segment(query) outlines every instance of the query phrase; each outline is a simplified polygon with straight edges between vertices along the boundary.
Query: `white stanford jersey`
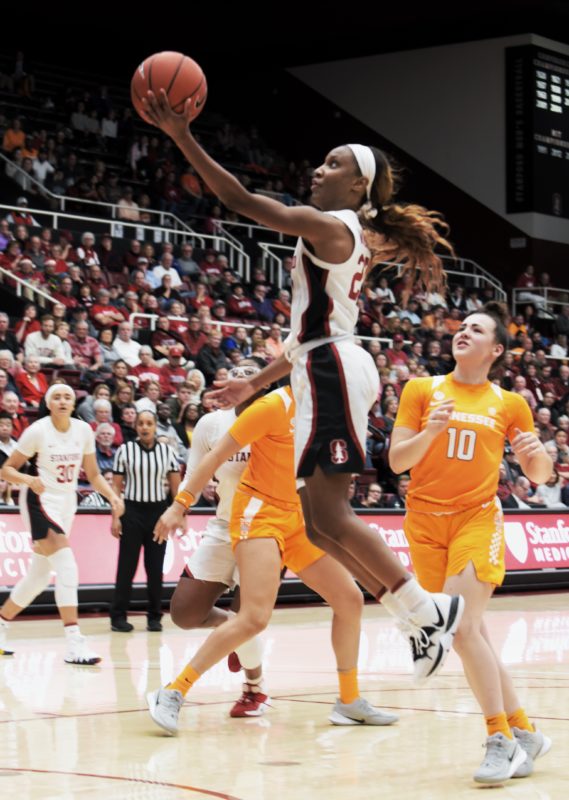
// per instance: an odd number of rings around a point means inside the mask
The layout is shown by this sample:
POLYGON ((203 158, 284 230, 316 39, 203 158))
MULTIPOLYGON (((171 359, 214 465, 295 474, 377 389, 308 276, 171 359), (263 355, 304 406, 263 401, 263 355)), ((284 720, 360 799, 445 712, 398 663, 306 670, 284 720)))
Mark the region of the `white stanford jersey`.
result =
MULTIPOLYGON (((198 422, 193 432, 190 450, 183 484, 180 488, 181 491, 205 455, 212 450, 219 441, 230 429, 237 418, 234 408, 229 410, 219 410, 205 415, 198 422)), ((233 498, 242 474, 250 458, 250 448, 248 445, 235 454, 217 469, 215 476, 219 483, 217 489, 219 500, 216 512, 217 519, 229 523, 233 498)), ((229 539, 229 534, 220 534, 220 538, 229 539)))
POLYGON ((37 455, 37 470, 48 495, 76 495, 78 478, 84 455, 95 454, 95 439, 93 429, 85 422, 71 417, 69 430, 64 433, 57 430, 49 416, 35 422, 24 431, 17 443, 17 450, 28 458, 32 458, 37 455))
POLYGON ((295 360, 303 353, 323 343, 337 341, 353 336, 358 316, 357 302, 369 262, 370 252, 364 241, 362 228, 356 213, 351 210, 325 212, 342 221, 354 236, 354 248, 347 261, 337 264, 330 264, 319 259, 307 249, 302 238, 298 239, 295 250, 294 267, 291 274, 293 283, 291 318, 291 331, 285 342, 285 351, 289 359, 295 360))

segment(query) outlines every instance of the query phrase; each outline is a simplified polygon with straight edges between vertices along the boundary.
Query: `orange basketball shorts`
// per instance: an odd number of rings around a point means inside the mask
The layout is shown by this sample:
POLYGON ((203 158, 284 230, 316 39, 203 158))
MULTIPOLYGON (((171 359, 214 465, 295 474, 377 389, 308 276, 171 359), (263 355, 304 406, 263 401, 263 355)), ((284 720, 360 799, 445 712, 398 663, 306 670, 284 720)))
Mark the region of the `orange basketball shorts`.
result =
POLYGON ((256 538, 270 538, 276 541, 280 550, 283 564, 297 574, 313 564, 325 555, 324 551, 311 544, 307 536, 302 512, 299 505, 293 510, 277 507, 260 498, 237 491, 233 500, 230 524, 231 543, 234 550, 239 543, 256 538))
POLYGON ((407 511, 404 523, 404 531, 409 544, 414 569, 421 586, 430 591, 441 591, 446 578, 460 574, 469 562, 473 563, 478 579, 486 584, 501 585, 505 574, 505 548, 503 514, 498 498, 486 504, 452 514, 442 514, 407 511))

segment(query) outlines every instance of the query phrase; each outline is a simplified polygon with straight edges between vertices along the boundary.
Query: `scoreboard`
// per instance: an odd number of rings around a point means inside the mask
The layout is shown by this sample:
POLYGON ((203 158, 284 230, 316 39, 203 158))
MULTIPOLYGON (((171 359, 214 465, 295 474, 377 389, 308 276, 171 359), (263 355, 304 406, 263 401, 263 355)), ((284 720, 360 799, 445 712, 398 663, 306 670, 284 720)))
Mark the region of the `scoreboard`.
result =
POLYGON ((569 56, 533 45, 506 48, 506 115, 507 213, 533 212, 560 217, 569 218, 569 56))

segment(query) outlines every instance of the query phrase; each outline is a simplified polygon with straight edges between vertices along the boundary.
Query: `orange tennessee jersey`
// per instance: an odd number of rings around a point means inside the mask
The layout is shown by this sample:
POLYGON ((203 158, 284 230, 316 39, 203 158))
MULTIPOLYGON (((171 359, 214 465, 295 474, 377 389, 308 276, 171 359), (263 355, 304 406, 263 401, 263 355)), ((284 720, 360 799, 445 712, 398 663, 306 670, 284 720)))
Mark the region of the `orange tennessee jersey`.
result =
POLYGON ((242 475, 238 489, 247 494, 257 496, 278 507, 295 510, 301 502, 297 493, 294 463, 294 420, 295 406, 290 387, 282 387, 259 399, 241 413, 228 432, 241 447, 251 444, 251 456, 247 466, 242 475))
POLYGON ((461 384, 451 375, 412 379, 407 383, 402 394, 395 426, 408 428, 418 432, 424 429, 432 408, 444 400, 454 399, 455 405, 448 428, 435 439, 426 455, 412 470, 407 502, 407 509, 418 511, 462 510, 489 502, 496 495, 500 463, 503 457, 505 438, 514 439, 516 427, 523 432, 534 431, 532 413, 526 401, 519 395, 505 390, 490 382, 479 385, 461 384))

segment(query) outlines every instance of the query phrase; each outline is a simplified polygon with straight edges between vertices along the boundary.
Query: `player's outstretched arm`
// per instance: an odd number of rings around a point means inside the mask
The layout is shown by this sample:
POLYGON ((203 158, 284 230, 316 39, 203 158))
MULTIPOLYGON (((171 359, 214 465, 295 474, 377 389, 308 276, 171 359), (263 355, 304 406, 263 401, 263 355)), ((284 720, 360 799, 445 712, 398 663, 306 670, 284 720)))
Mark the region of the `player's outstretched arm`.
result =
POLYGON ((309 206, 288 207, 281 203, 266 197, 248 192, 239 181, 206 153, 189 131, 190 100, 186 106, 186 111, 178 115, 170 108, 164 89, 156 95, 149 91, 143 101, 145 112, 149 121, 170 136, 196 171, 226 207, 261 224, 291 236, 302 236, 316 245, 321 241, 337 238, 342 241, 348 235, 342 222, 309 206))

